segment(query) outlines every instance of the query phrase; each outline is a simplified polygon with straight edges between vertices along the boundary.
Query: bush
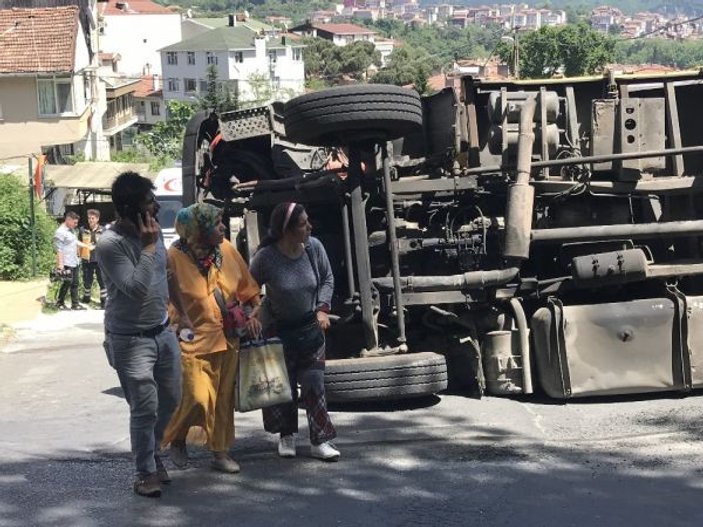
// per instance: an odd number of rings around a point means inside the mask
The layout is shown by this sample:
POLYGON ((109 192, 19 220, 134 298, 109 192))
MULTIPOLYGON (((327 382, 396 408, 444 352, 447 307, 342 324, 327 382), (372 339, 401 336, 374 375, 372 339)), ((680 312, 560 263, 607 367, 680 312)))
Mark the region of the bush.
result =
MULTIPOLYGON (((0 175, 0 279, 13 280, 30 278, 32 273, 32 250, 28 188, 15 175, 0 175)), ((57 226, 54 220, 50 218, 41 205, 35 203, 36 244, 37 252, 37 271, 39 276, 46 276, 51 268, 55 265, 55 259, 52 243, 52 237, 57 226)))

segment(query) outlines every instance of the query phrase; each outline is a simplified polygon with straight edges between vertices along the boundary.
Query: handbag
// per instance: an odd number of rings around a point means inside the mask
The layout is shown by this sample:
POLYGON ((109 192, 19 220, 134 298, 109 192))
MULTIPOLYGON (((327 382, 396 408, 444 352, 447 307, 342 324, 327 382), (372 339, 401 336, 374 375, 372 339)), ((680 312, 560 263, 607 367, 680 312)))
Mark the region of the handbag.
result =
POLYGON ((223 330, 227 338, 242 337, 246 332, 246 316, 239 303, 233 303, 229 304, 225 301, 223 293, 219 288, 215 288, 214 293, 215 299, 223 319, 223 330))
POLYGON ((282 343, 277 339, 262 340, 246 342, 241 345, 239 353, 239 365, 235 390, 235 409, 240 412, 246 412, 292 401, 292 393, 287 371, 282 343))

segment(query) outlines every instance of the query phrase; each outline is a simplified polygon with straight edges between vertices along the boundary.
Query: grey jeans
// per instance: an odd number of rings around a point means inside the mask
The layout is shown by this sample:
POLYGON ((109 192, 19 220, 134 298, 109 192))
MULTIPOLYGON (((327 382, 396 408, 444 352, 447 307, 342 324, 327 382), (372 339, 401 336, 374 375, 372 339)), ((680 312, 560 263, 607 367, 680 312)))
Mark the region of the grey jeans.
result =
POLYGON ((180 348, 175 334, 169 330, 165 330, 153 338, 107 334, 105 343, 108 359, 117 372, 121 385, 130 408, 130 434, 132 451, 136 460, 137 475, 144 476, 156 472, 155 459, 165 428, 181 399, 181 369, 180 348))

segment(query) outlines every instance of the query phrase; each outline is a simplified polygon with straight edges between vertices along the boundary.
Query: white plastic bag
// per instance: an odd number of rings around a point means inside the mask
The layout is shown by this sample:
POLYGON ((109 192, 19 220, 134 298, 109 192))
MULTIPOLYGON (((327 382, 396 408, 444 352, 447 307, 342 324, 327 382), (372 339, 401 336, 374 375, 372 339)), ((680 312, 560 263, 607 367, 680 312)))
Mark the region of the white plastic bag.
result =
POLYGON ((239 365, 235 393, 235 409, 240 412, 246 412, 292 401, 292 394, 284 357, 283 346, 278 339, 262 340, 242 343, 239 354, 239 365))

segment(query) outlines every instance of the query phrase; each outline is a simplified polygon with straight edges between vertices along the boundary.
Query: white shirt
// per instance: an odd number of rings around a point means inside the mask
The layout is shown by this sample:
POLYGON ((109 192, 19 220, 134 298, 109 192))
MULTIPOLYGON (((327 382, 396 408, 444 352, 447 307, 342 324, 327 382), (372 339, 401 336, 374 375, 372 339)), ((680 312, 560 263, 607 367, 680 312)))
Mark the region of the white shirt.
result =
POLYGON ((78 241, 76 236, 64 223, 58 227, 54 235, 53 240, 55 249, 62 254, 63 265, 66 267, 76 267, 79 265, 78 248, 78 241))

